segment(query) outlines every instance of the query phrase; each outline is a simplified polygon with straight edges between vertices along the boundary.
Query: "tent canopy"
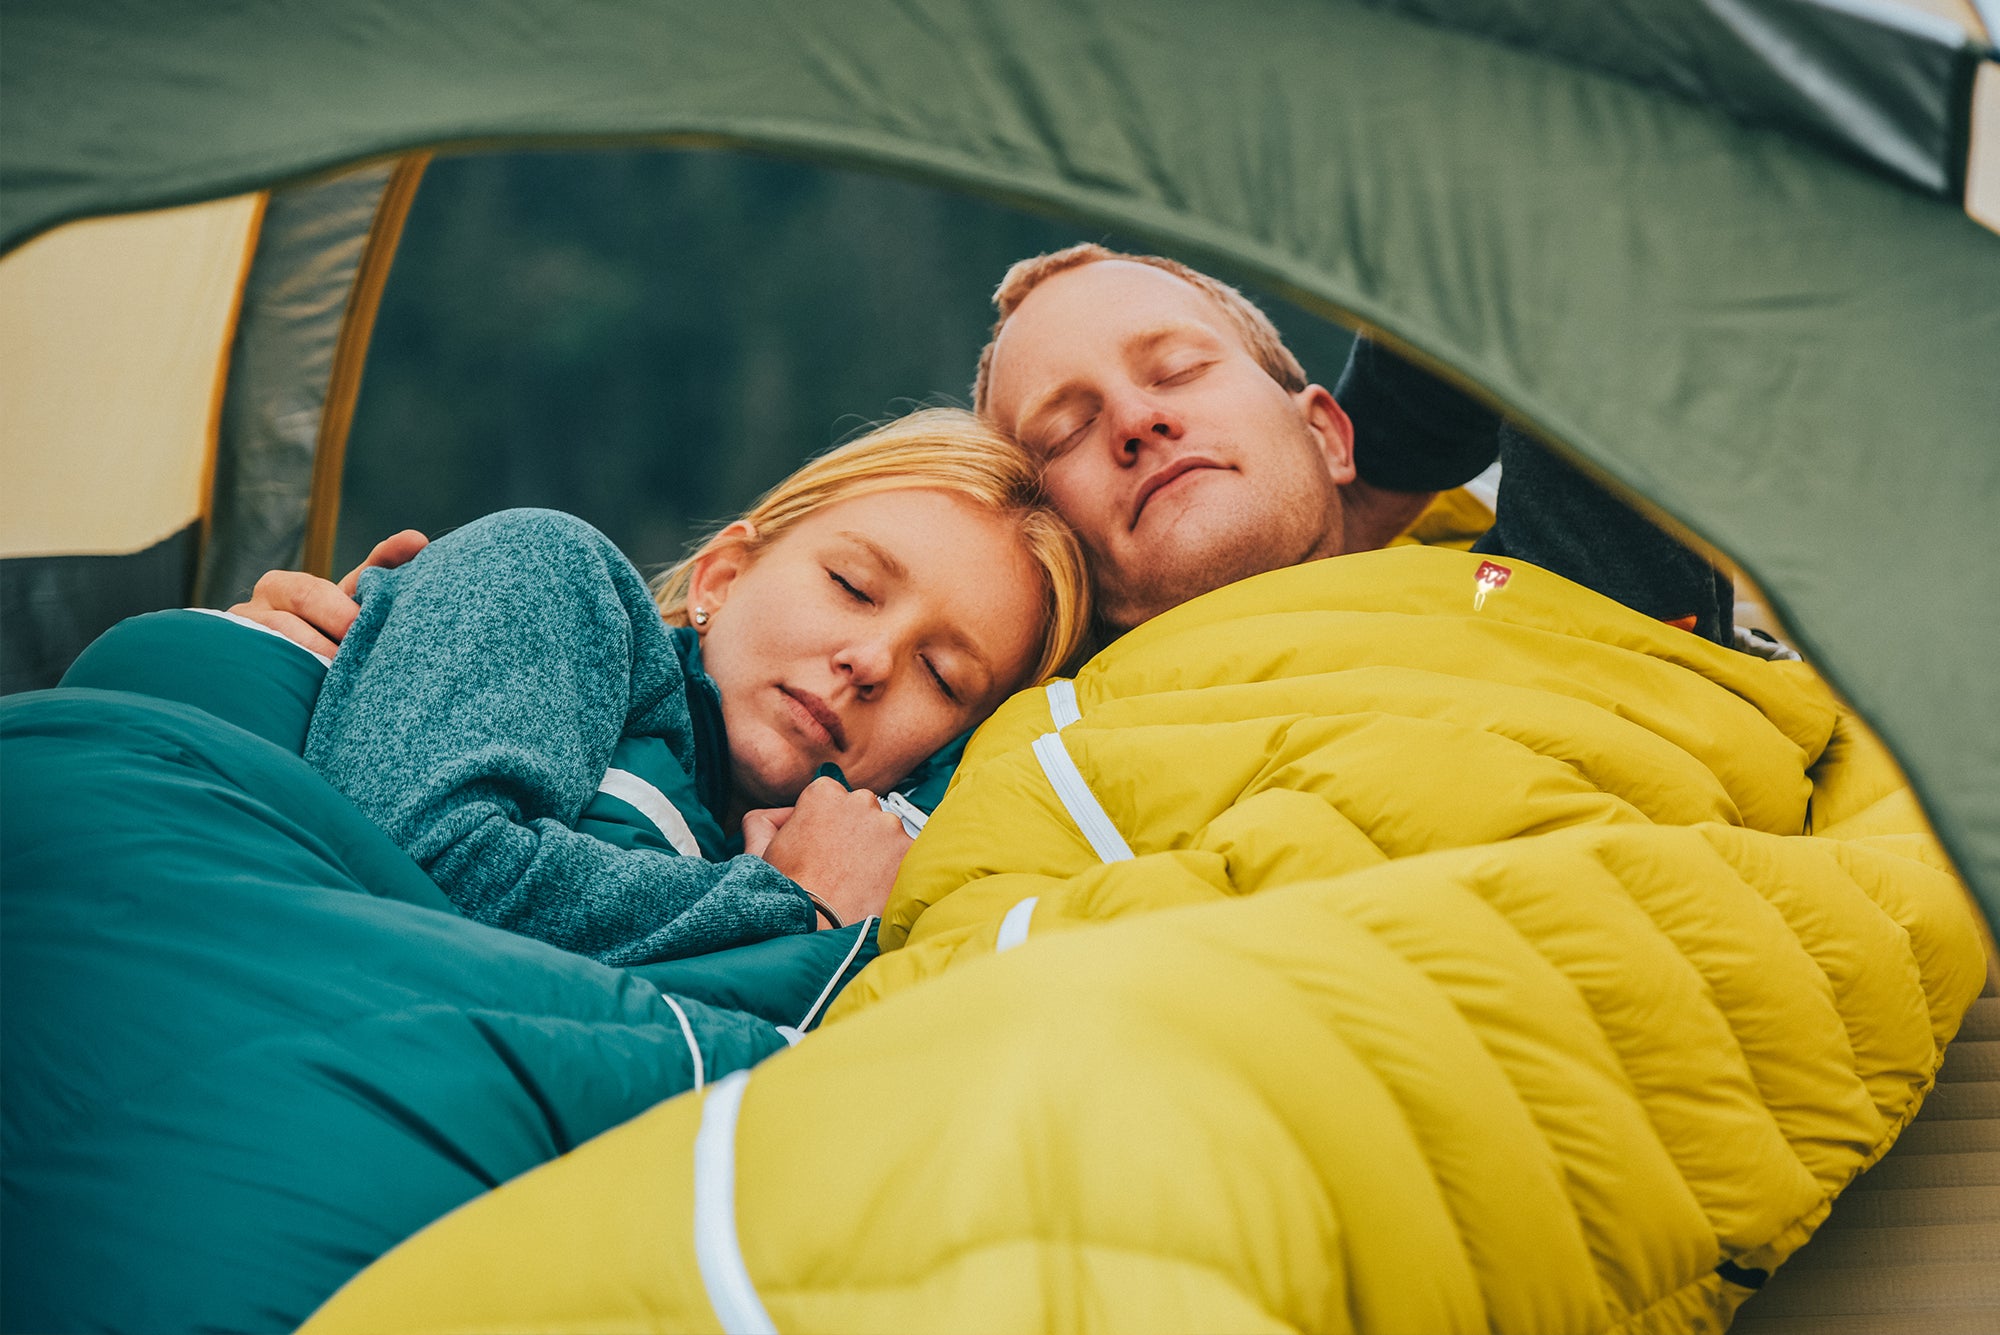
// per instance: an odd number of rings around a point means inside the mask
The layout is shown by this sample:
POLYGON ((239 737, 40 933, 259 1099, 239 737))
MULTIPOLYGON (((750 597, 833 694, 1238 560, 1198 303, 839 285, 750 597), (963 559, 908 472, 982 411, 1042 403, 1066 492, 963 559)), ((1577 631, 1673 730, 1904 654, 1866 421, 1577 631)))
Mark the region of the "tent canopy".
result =
POLYGON ((1655 5, 1446 0, 1262 0, 1249 4, 945 0, 830 6, 787 0, 719 7, 682 0, 514 0, 501 7, 379 0, 227 7, 82 1, 16 11, 0 61, 8 125, 0 171, 0 237, 11 246, 68 219, 256 192, 351 164, 444 146, 621 141, 736 145, 900 172, 1151 236, 1382 336, 1474 387, 1741 563, 1768 593, 1795 636, 1895 747, 1966 878, 2000 918, 2000 629, 1983 535, 2000 492, 2000 241, 1961 212, 1973 102, 1994 73, 1961 5, 1937 2, 1918 12, 1869 0, 1679 0, 1655 5))

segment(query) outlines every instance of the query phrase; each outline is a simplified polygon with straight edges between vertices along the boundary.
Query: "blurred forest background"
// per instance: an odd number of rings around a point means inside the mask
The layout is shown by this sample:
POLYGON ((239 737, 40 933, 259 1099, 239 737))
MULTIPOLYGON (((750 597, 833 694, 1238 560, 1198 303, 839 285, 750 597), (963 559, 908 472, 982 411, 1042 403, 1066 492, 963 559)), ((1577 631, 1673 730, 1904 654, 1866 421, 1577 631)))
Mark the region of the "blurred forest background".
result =
MULTIPOLYGON (((417 195, 383 299, 349 444, 335 570, 348 569, 382 536, 408 526, 436 535, 494 509, 530 504, 569 510, 597 524, 646 571, 664 565, 804 459, 872 423, 925 403, 968 403, 972 372, 992 319, 990 293, 1011 261, 1089 238, 1121 248, 1154 249, 1136 237, 1053 222, 967 196, 879 176, 730 153, 626 150, 444 157, 432 164, 417 195)), ((1314 377, 1331 385, 1347 354, 1347 331, 1254 291, 1314 377)))

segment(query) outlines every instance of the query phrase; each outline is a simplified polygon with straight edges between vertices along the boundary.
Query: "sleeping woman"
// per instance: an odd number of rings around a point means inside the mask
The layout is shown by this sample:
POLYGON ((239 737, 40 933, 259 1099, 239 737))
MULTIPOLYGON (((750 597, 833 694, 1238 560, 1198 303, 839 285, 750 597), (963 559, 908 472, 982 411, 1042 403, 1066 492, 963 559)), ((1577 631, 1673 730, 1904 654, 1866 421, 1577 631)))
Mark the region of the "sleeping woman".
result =
POLYGON ((621 966, 683 956, 856 920, 881 909, 911 836, 880 802, 1015 690, 1055 671, 1075 652, 1087 624, 1087 587, 1076 539, 1041 500, 1032 461, 968 413, 932 409, 897 420, 808 463, 649 588, 606 538, 578 519, 548 511, 503 511, 448 534, 401 568, 363 572, 358 616, 342 642, 314 708, 305 758, 406 850, 467 916, 621 966))

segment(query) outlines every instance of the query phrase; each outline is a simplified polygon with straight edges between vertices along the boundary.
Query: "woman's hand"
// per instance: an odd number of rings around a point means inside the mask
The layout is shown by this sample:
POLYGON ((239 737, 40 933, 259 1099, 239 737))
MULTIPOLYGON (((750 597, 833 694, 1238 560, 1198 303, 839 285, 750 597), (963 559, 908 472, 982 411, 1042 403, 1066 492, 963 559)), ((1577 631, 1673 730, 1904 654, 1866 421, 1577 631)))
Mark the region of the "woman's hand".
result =
POLYGON ((758 856, 824 901, 847 924, 882 912, 901 862, 912 843, 897 816, 883 810, 874 795, 866 790, 849 791, 832 778, 821 778, 808 785, 793 808, 756 811, 745 815, 742 828, 746 852, 758 856))
POLYGON ((312 652, 331 658, 358 614, 357 592, 360 573, 370 567, 393 568, 406 563, 425 548, 429 540, 417 530, 406 530, 378 543, 363 563, 347 574, 338 584, 298 571, 269 571, 257 581, 251 600, 231 607, 228 611, 264 625, 312 652))

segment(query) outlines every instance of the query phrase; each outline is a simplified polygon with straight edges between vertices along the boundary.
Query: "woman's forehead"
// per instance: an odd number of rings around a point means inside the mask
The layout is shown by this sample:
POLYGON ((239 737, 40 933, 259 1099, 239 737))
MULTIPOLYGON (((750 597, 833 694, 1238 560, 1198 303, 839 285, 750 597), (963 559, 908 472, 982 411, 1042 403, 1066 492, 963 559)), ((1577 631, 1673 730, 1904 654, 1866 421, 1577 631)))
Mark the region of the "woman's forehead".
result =
POLYGON ((981 530, 1002 530, 1007 527, 1001 517, 966 497, 934 487, 911 486, 872 492, 833 501, 798 522, 790 531, 824 541, 847 541, 880 547, 901 557, 901 548, 908 543, 926 544, 938 534, 958 536, 981 530))

